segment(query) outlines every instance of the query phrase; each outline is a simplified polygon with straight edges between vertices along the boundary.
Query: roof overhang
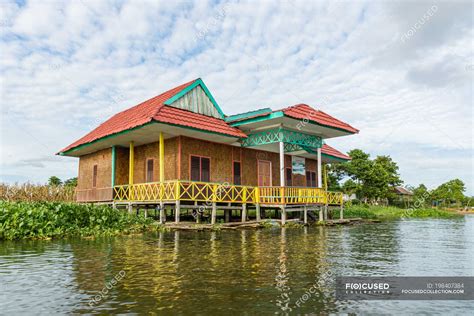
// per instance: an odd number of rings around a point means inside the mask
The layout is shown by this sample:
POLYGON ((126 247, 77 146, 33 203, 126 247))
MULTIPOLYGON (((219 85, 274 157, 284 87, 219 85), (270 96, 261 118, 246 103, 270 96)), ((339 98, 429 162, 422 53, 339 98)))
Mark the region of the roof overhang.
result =
POLYGON ((277 111, 268 114, 234 122, 229 122, 231 126, 237 127, 246 133, 252 133, 250 132, 266 129, 275 126, 283 126, 306 133, 319 136, 324 139, 345 136, 354 134, 354 133, 337 128, 329 126, 322 125, 310 120, 303 120, 292 118, 284 114, 283 111, 277 111))
POLYGON ((183 136, 221 143, 230 144, 235 143, 239 138, 209 131, 199 130, 194 128, 152 121, 143 125, 98 139, 89 143, 83 144, 64 152, 60 152, 59 155, 65 156, 78 157, 98 151, 107 148, 111 148, 112 146, 129 147, 131 141, 133 141, 135 146, 156 142, 159 140, 159 133, 163 132, 164 138, 167 139, 182 135, 183 136))
MULTIPOLYGON (((285 152, 285 155, 294 156, 317 160, 317 152, 315 151, 298 150, 298 151, 285 152)), ((271 143, 255 146, 247 147, 251 149, 258 150, 275 153, 279 153, 279 143, 271 143)), ((321 161, 324 163, 341 163, 349 161, 351 159, 346 159, 335 156, 322 152, 321 155, 321 161)), ((235 146, 240 146, 240 143, 234 143, 235 146)))

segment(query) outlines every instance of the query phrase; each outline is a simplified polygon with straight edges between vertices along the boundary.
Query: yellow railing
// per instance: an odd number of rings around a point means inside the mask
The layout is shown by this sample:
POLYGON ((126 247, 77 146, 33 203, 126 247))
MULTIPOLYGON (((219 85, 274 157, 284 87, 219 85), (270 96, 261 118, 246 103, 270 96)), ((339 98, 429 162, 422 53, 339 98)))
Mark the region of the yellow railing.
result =
POLYGON ((213 183, 175 180, 173 181, 157 182, 115 186, 114 189, 114 201, 133 201, 148 202, 181 200, 182 201, 215 202, 275 204, 275 205, 288 204, 331 204, 342 205, 342 193, 338 192, 330 192, 320 188, 294 187, 257 187, 232 185, 224 183, 213 183))

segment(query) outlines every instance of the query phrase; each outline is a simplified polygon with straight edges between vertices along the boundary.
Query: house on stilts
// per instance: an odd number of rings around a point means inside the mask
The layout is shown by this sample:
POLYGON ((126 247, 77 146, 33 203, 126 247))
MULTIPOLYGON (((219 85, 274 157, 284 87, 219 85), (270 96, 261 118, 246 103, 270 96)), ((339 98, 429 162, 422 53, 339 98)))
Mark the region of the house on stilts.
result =
POLYGON ((341 192, 328 192, 324 186, 323 164, 348 161, 349 157, 326 144, 325 139, 358 133, 358 129, 304 103, 277 110, 266 108, 229 116, 225 115, 202 80, 197 79, 172 89, 113 116, 86 135, 60 151, 63 156, 79 157, 78 181, 76 194, 78 202, 110 203, 116 207, 126 207, 131 211, 140 208, 154 208, 160 211, 159 219, 162 223, 167 219, 179 222, 182 215, 189 210, 206 209, 211 218, 211 223, 215 223, 217 210, 224 210, 225 221, 229 220, 233 210, 240 210, 239 218, 243 221, 248 220, 249 208, 255 209, 255 219, 260 220, 266 209, 277 209, 284 225, 289 212, 302 211, 306 222, 308 210, 319 210, 319 219, 327 218, 327 207, 334 206, 342 209, 343 197, 341 192))

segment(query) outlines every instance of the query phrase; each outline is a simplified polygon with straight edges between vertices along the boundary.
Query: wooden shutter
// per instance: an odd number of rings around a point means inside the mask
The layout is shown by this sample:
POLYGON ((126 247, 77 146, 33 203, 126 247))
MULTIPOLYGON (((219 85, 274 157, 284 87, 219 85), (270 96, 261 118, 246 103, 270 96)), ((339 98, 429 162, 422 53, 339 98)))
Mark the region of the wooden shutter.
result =
POLYGON ((93 167, 93 171, 92 186, 93 188, 97 187, 97 183, 98 169, 98 165, 94 165, 93 167))
POLYGON ((237 161, 234 161, 233 164, 233 183, 236 185, 241 185, 241 163, 237 161))
POLYGON ((152 159, 148 159, 146 163, 146 182, 153 182, 154 164, 154 160, 152 159))
POLYGON ((199 181, 208 182, 210 181, 210 159, 208 158, 201 157, 201 180, 199 181))
POLYGON ((271 186, 271 162, 258 160, 258 185, 261 186, 271 186))
POLYGON ((306 174, 306 179, 307 187, 315 187, 317 186, 316 181, 316 172, 312 171, 307 171, 306 174))
POLYGON ((285 185, 287 186, 291 186, 293 185, 292 182, 292 169, 290 168, 286 168, 286 181, 285 185))
POLYGON ((194 181, 199 181, 201 180, 200 163, 200 157, 192 156, 191 157, 191 180, 194 181))

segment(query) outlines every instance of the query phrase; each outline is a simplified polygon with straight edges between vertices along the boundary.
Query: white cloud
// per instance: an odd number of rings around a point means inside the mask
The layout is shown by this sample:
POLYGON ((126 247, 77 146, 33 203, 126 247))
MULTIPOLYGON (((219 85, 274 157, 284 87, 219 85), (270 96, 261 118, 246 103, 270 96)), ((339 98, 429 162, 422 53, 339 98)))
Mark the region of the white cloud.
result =
POLYGON ((473 193, 472 150, 473 137, 472 106, 472 35, 472 4, 468 2, 355 2, 261 1, 258 6, 249 1, 216 3, 209 1, 184 2, 162 1, 94 1, 83 0, 62 3, 33 1, 21 6, 13 2, 2 2, 0 33, 1 101, 1 180, 44 181, 52 174, 70 178, 78 172, 73 159, 54 157, 54 153, 81 136, 111 115, 174 86, 197 77, 203 78, 226 113, 231 114, 269 106, 275 109, 302 102, 316 106, 360 129, 359 135, 328 141, 344 151, 357 147, 376 155, 389 154, 399 162, 403 178, 410 184, 425 183, 431 187, 456 176, 463 179, 473 193), (402 40, 401 36, 413 27, 434 4, 437 11, 411 36, 402 40))

